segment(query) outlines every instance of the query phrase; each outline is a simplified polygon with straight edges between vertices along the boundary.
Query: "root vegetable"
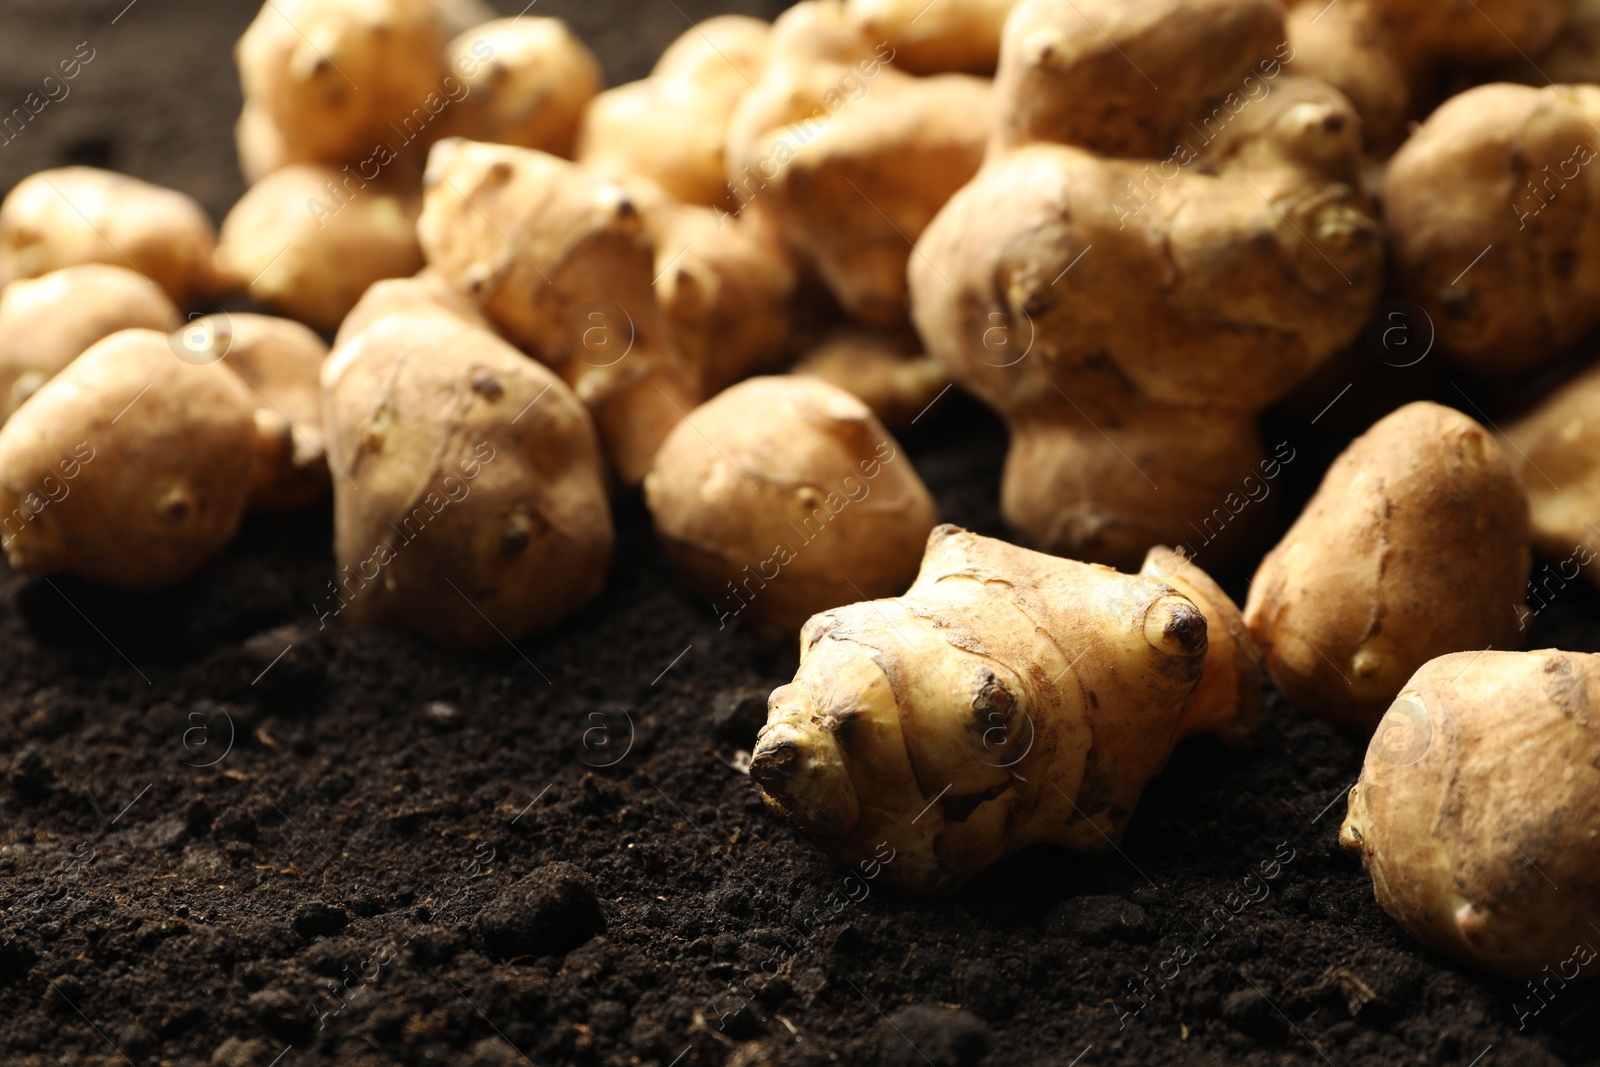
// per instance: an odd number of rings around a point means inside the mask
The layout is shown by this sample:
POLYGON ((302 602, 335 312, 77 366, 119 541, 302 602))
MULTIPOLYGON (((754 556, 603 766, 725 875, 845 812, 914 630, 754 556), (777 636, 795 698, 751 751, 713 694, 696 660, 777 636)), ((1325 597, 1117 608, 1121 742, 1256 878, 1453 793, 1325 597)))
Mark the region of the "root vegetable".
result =
POLYGON ((1359 855, 1372 877, 1377 902, 1411 937, 1459 962, 1518 979, 1553 973, 1581 947, 1596 943, 1592 923, 1600 908, 1595 841, 1600 835, 1600 725, 1592 711, 1600 699, 1600 655, 1555 651, 1522 652, 1462 652, 1429 661, 1407 682, 1369 746, 1359 783, 1350 790, 1340 843, 1359 855))
POLYGON ((1506 375, 1530 369, 1600 325, 1600 168, 1594 165, 1600 140, 1594 125, 1600 118, 1600 87, 1583 85, 1536 88, 1498 83, 1469 90, 1441 105, 1394 156, 1385 178, 1383 198, 1398 282, 1432 319, 1440 347, 1462 366, 1479 374, 1506 375))
POLYGON ((789 638, 815 613, 862 597, 893 595, 906 587, 916 574, 920 549, 938 518, 932 497, 893 438, 864 404, 846 392, 818 380, 790 376, 749 379, 692 411, 668 436, 643 487, 659 539, 693 593, 713 601, 720 621, 742 616, 764 633, 789 638))
POLYGON ((902 326, 907 319, 906 267, 913 243, 947 199, 976 173, 982 160, 993 99, 988 80, 955 73, 920 79, 887 65, 895 53, 889 45, 870 40, 853 24, 839 0, 807 0, 786 11, 774 25, 769 61, 760 82, 740 99, 728 131, 728 178, 744 211, 760 215, 815 268, 844 309, 856 320, 875 326, 902 326))
POLYGON ((438 316, 383 318, 335 352, 324 365, 322 383, 330 465, 348 475, 334 480, 338 608, 359 623, 407 628, 441 644, 492 648, 550 628, 594 598, 604 582, 614 537, 599 451, 591 418, 573 394, 552 373, 494 335, 438 316))
POLYGON ((299 323, 269 316, 239 313, 208 316, 193 321, 174 338, 189 361, 201 363, 218 361, 239 376, 250 389, 255 405, 257 456, 251 490, 251 508, 264 513, 288 513, 311 505, 327 492, 330 479, 325 457, 320 394, 320 369, 329 349, 314 332, 299 323))
POLYGON ((1549 48, 1530 59, 1520 56, 1508 62, 1500 71, 1504 80, 1526 82, 1534 85, 1590 83, 1600 81, 1600 0, 1575 0, 1570 18, 1549 48))
POLYGON ((233 537, 248 504, 257 438, 252 394, 237 376, 217 364, 192 365, 176 357, 165 333, 138 329, 117 332, 92 346, 30 397, 0 429, 0 524, 10 565, 18 571, 76 574, 92 580, 135 589, 152 589, 173 584, 197 571, 233 537))
POLYGON ((933 5, 924 0, 847 0, 848 11, 865 37, 874 42, 885 41, 894 49, 896 65, 912 73, 922 75, 956 72, 984 75, 993 74, 997 66, 1002 31, 1006 18, 1019 0, 945 0, 933 5))
POLYGON ((383 317, 391 315, 428 316, 437 315, 471 326, 492 331, 491 326, 473 299, 460 292, 436 271, 426 268, 411 277, 382 280, 371 285, 341 323, 333 345, 338 348, 383 317))
POLYGON ((833 331, 797 361, 792 372, 819 378, 857 396, 890 428, 907 428, 950 384, 949 375, 939 362, 925 355, 915 332, 874 330, 847 325, 833 331))
POLYGON ((413 274, 424 265, 414 229, 419 209, 415 196, 380 182, 366 182, 331 167, 299 164, 276 171, 250 188, 224 221, 217 253, 218 271, 261 303, 328 334, 334 331, 368 288, 376 281, 413 274))
POLYGON ((652 180, 683 202, 737 210, 738 201, 729 190, 726 163, 726 140, 729 121, 740 99, 760 79, 765 64, 771 27, 759 19, 729 15, 706 20, 679 37, 664 53, 648 78, 610 89, 596 97, 583 115, 577 154, 578 161, 606 172, 639 174, 652 180))
POLYGON ((452 110, 449 121, 451 134, 477 140, 510 144, 571 157, 582 113, 604 84, 598 60, 564 22, 557 18, 519 17, 492 21, 465 31, 449 44, 446 57, 452 70, 460 71, 468 93, 452 110))
POLYGON ((1304 513, 1257 569, 1244 614, 1278 686, 1296 706, 1355 734, 1369 733, 1411 673, 1435 657, 1458 651, 1516 647, 1530 557, 1527 502, 1511 463, 1489 433, 1466 415, 1433 403, 1412 403, 1378 422, 1336 459, 1304 513))
POLYGON ((181 308, 213 293, 212 255, 216 242, 215 228, 199 204, 186 195, 116 173, 85 167, 41 171, 19 182, 0 204, 0 286, 19 279, 34 278, 67 267, 95 263, 131 269, 158 285, 181 308))
POLYGON ((655 292, 656 249, 641 212, 624 185, 550 155, 526 149, 451 139, 437 144, 430 155, 419 235, 430 267, 473 296, 496 327, 558 373, 591 410, 614 467, 625 484, 638 485, 664 435, 698 400, 696 377, 677 350, 655 292))
MULTIPOLYGON (((1060 554, 1133 567, 1151 544, 1182 542, 1264 461, 1254 419, 1361 331, 1380 288, 1384 254, 1371 204, 1359 190, 1362 160, 1358 120, 1345 99, 1323 82, 1283 74, 1281 10, 1266 0, 1153 0, 1132 6, 1116 0, 1023 0, 1008 21, 996 91, 1000 116, 994 151, 979 175, 951 199, 920 239, 909 269, 914 321, 928 349, 959 384, 1006 417, 1013 435, 1002 487, 1002 516, 1034 546, 1060 554)), ((1238 526, 1242 545, 1255 515, 1238 526)))
POLYGON ((177 323, 179 312, 159 287, 131 270, 98 264, 84 264, 13 283, 0 292, 0 423, 7 419, 30 395, 94 343, 120 330, 138 328, 166 331, 177 323))
POLYGON ((1259 713, 1259 664, 1237 609, 1205 574, 1176 554, 1153 550, 1138 576, 1044 555, 943 525, 932 532, 917 581, 903 597, 842 607, 811 618, 800 635, 801 662, 793 682, 775 691, 749 768, 767 803, 832 856, 854 867, 895 857, 880 870, 886 883, 915 893, 949 893, 997 859, 1033 843, 1052 842, 1083 852, 1103 851, 1118 839, 1145 785, 1165 764, 1177 739, 1212 731, 1237 744, 1249 738, 1259 713))
MULTIPOLYGON (((1566 569, 1581 568, 1600 555, 1600 530, 1595 519, 1600 515, 1600 411, 1600 366, 1591 368, 1545 398, 1535 408, 1505 430, 1529 502, 1532 543, 1539 554, 1559 564, 1561 583, 1577 576, 1566 569)), ((1590 581, 1600 583, 1600 574, 1593 568, 1586 573, 1590 581)))

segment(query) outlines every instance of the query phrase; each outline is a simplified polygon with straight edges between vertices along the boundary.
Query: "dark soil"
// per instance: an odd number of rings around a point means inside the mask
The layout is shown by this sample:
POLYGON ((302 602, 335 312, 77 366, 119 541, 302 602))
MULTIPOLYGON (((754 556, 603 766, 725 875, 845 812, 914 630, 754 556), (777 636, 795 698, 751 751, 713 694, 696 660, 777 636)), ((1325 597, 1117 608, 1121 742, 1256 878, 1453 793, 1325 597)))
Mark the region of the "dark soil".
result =
MULTIPOLYGON (((314 608, 332 571, 327 510, 284 523, 253 522, 228 555, 179 591, 139 598, 69 581, 0 577, 0 1061, 9 1064, 670 1064, 1476 1064, 1600 1063, 1600 998, 1591 982, 1559 990, 1536 1016, 1525 989, 1459 971, 1411 944, 1374 904, 1368 878, 1335 845, 1343 792, 1359 772, 1361 748, 1272 697, 1259 745, 1242 755, 1202 738, 1184 745, 1141 802, 1120 852, 1088 857, 1040 847, 996 865, 951 900, 929 903, 846 887, 845 874, 764 811, 738 761, 763 718, 764 693, 790 677, 797 655, 729 626, 672 582, 639 503, 620 500, 618 560, 603 598, 551 637, 478 657, 442 651, 396 635, 320 625, 314 608)), ((239 103, 229 53, 254 4, 167 0, 122 1, 6 0, 0 11, 0 101, 16 102, 83 39, 98 51, 72 89, 0 152, 0 191, 29 171, 76 160, 110 165, 191 191, 219 215, 240 190, 228 133, 239 103)), ((1448 378, 1434 358, 1418 364, 1361 346, 1280 408, 1268 430, 1297 454, 1267 504, 1288 517, 1350 435, 1403 399, 1426 394, 1498 421, 1519 393, 1448 378)), ((952 394, 904 441, 950 520, 995 534, 1003 428, 952 394)), ((731 6, 676 0, 542 2, 536 12, 567 16, 609 61, 612 81, 639 75, 685 20, 731 6)), ((1600 650, 1600 595, 1572 585, 1538 615, 1531 645, 1600 650)))

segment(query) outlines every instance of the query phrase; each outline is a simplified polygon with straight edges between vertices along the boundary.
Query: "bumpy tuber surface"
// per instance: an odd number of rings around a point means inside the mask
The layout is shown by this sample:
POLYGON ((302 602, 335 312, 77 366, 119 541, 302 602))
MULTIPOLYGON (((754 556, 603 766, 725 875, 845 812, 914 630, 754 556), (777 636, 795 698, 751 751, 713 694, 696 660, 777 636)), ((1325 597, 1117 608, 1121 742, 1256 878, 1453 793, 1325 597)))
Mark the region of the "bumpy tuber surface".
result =
POLYGON ((912 330, 874 330, 856 326, 842 326, 828 333, 816 346, 805 352, 792 368, 793 373, 812 376, 831 383, 859 397, 889 428, 904 428, 920 417, 950 384, 949 375, 940 363, 924 354, 922 344, 912 330))
POLYGON ((874 42, 885 41, 894 49, 896 65, 914 74, 925 75, 954 72, 988 75, 995 73, 1004 21, 1019 0, 940 0, 939 4, 922 0, 847 0, 847 10, 865 37, 874 42))
POLYGON ((1409 676, 1430 659, 1456 651, 1516 647, 1530 558, 1527 500, 1510 460, 1489 433, 1469 417, 1434 403, 1412 403, 1378 422, 1337 457, 1305 511, 1256 572, 1244 614, 1277 684, 1294 705, 1355 734, 1369 733, 1409 676))
POLYGON ((0 204, 0 286, 77 265, 96 263, 132 269, 162 288, 176 305, 186 306, 212 293, 215 287, 211 264, 217 233, 201 206, 186 195, 113 172, 80 166, 37 172, 17 184, 0 204))
POLYGON ((812 614, 864 597, 890 596, 904 589, 916 574, 920 550, 938 517, 933 499, 892 436, 860 400, 818 379, 786 376, 751 379, 731 387, 689 414, 665 440, 643 488, 661 542, 692 592, 711 601, 722 624, 741 617, 764 633, 789 639, 812 614))
POLYGON ((0 528, 9 563, 18 571, 65 573, 132 589, 152 589, 174 584, 198 570, 233 537, 247 506, 256 451, 255 402, 239 377, 215 363, 193 365, 178 358, 166 333, 136 328, 119 332, 93 345, 29 398, 0 429, 0 528))
POLYGON ((1532 368, 1600 323, 1600 168, 1594 165, 1600 147, 1600 87, 1585 85, 1532 87, 1496 83, 1466 91, 1443 104, 1396 153, 1388 169, 1382 194, 1397 277, 1406 294, 1426 311, 1437 332, 1439 346, 1464 368, 1486 375, 1506 375, 1532 368))
POLYGON ((793 682, 775 691, 749 768, 767 803, 836 859, 853 866, 884 860, 881 876, 900 889, 931 894, 953 891, 987 865, 1027 845, 1048 842, 1091 853, 1117 841, 1145 785, 1164 766, 1176 741, 1198 732, 1216 732, 1234 744, 1249 739, 1260 711, 1259 664, 1237 609, 1207 575, 1178 555, 1154 550, 1137 576, 1041 554, 943 525, 932 532, 917 581, 903 597, 842 607, 813 617, 801 632, 801 662, 793 682))
POLYGON ((426 268, 412 277, 381 280, 371 285, 341 323, 333 344, 340 346, 384 317, 391 315, 428 316, 435 315, 492 332, 492 328, 475 301, 459 291, 436 271, 426 268))
POLYGON ((1574 953, 1597 942, 1592 924, 1600 906, 1596 841, 1600 836, 1600 725, 1593 710, 1600 701, 1600 655, 1548 650, 1526 653, 1497 651, 1460 653, 1431 660, 1408 681, 1370 743, 1359 782, 1350 792, 1340 842, 1358 854, 1372 877, 1377 901, 1415 940, 1462 963, 1514 978, 1538 977, 1564 982, 1574 953))
MULTIPOLYGON (((1536 615, 1544 602, 1600 555, 1600 426, 1600 365, 1586 371, 1543 399, 1535 408, 1505 429, 1529 504, 1531 534, 1535 550, 1552 563, 1535 573, 1529 599, 1538 598, 1532 613, 1536 615)), ((1600 568, 1584 571, 1591 582, 1600 583, 1600 568)))
POLYGON ((918 78, 887 65, 896 55, 891 45, 865 37, 838 0, 806 0, 786 12, 774 23, 770 56, 761 81, 740 100, 728 131, 728 180, 744 212, 760 215, 815 268, 838 301, 853 318, 875 326, 901 326, 907 319, 906 266, 914 242, 947 199, 978 171, 993 100, 988 80, 960 74, 918 78))
POLYGON ((420 206, 415 195, 326 166, 297 165, 278 170, 250 188, 225 219, 216 255, 219 273, 269 307, 326 333, 333 332, 371 284, 383 279, 413 274, 424 265, 414 229, 420 206))
POLYGON ((1328 81, 1350 98, 1363 120, 1367 143, 1376 155, 1387 155, 1405 136, 1407 122, 1424 114, 1443 72, 1450 69, 1482 69, 1537 53, 1551 43, 1567 20, 1573 0, 1472 0, 1469 5, 1436 3, 1431 0, 1350 0, 1330 5, 1324 0, 1290 0, 1287 37, 1293 49, 1293 71, 1328 81))
POLYGON ((1044 551, 1132 566, 1151 544, 1187 541, 1263 459, 1254 419, 1362 329, 1382 281, 1383 250, 1370 204, 1358 189, 1362 163, 1359 121, 1345 99, 1323 82, 1286 75, 1276 53, 1282 42, 1282 11, 1270 0, 1024 0, 1009 18, 996 87, 1000 114, 993 150, 981 173, 946 205, 921 239, 909 269, 915 323, 926 344, 956 381, 1006 417, 1013 435, 1001 492, 1005 521, 1044 551))
POLYGON ((327 614, 347 613, 354 622, 407 628, 442 644, 489 648, 548 629, 594 598, 604 583, 614 538, 598 444, 590 417, 573 394, 549 371, 494 335, 438 316, 383 318, 335 352, 324 365, 322 383, 330 465, 349 477, 334 476, 336 583, 327 614))
POLYGON ((289 513, 311 505, 327 492, 330 479, 325 457, 320 392, 320 369, 329 349, 316 334, 302 324, 270 316, 242 313, 213 315, 193 320, 173 337, 182 358, 195 363, 219 362, 236 374, 250 387, 257 435, 257 457, 251 489, 251 508, 264 513, 289 513))
POLYGON ((451 69, 461 73, 467 94, 454 105, 449 117, 450 133, 472 139, 511 144, 571 157, 581 115, 604 84, 598 59, 560 18, 520 17, 492 21, 463 32, 448 45, 447 60, 451 69))
POLYGON ((438 143, 430 155, 419 235, 430 266, 474 298, 499 330, 557 372, 591 410, 618 476, 629 486, 640 483, 665 433, 700 399, 695 377, 676 347, 655 290, 656 248, 641 210, 623 184, 543 152, 452 139, 438 143))
POLYGON ((179 312, 160 288, 131 270, 98 264, 86 264, 51 272, 36 279, 20 280, 0 290, 0 423, 36 390, 94 343, 122 329, 142 328, 166 331, 176 324, 179 312))
POLYGON ((655 181, 683 202, 737 210, 738 201, 729 190, 726 173, 726 142, 729 120, 740 99, 760 79, 766 61, 770 25, 746 16, 724 15, 697 24, 668 47, 648 78, 613 88, 597 96, 583 115, 577 153, 579 161, 607 172, 639 174, 655 181))

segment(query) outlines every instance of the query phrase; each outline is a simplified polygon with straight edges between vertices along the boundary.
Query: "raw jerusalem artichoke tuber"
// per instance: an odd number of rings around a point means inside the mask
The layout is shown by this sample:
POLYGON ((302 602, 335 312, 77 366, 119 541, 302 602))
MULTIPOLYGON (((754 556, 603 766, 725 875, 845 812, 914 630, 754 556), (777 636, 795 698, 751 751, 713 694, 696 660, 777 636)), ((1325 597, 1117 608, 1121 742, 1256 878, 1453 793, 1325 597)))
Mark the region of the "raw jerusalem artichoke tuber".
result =
POLYGON ((943 525, 932 532, 917 581, 903 597, 845 606, 811 618, 800 635, 801 664, 793 682, 775 691, 749 768, 767 803, 832 856, 854 866, 885 842, 896 851, 882 877, 901 890, 930 894, 951 892, 989 864, 1024 846, 1049 841, 1080 851, 1101 851, 1118 839, 1145 785, 1165 764, 1177 739, 1210 731, 1238 744, 1250 737, 1260 709, 1259 662, 1237 609, 1205 574, 1177 554, 1155 549, 1137 576, 1041 554, 943 525))
MULTIPOLYGON (((1600 554, 1600 442, 1600 366, 1592 367, 1550 394, 1505 431, 1529 502, 1533 548, 1555 566, 1548 566, 1533 581, 1540 605, 1600 554), (1548 583, 1553 578, 1557 583, 1553 590, 1548 583)), ((1590 568, 1587 579, 1600 585, 1600 573, 1590 568)), ((1539 612, 1536 606, 1522 618, 1539 612)))
POLYGON ((465 31, 448 45, 446 56, 450 69, 459 72, 466 90, 464 98, 453 104, 447 122, 451 135, 536 149, 570 158, 582 114, 603 85, 599 61, 561 19, 524 16, 495 20, 465 31))
POLYGON ((341 322, 333 346, 338 348, 383 317, 398 314, 415 317, 435 315, 492 332, 493 328, 472 298, 460 292, 436 271, 426 268, 411 277, 388 279, 373 283, 341 322))
POLYGON ((1350 790, 1340 842, 1359 855, 1372 877, 1377 903, 1415 939, 1457 961, 1502 975, 1524 979, 1552 972, 1580 946, 1598 942, 1592 923, 1600 912, 1600 725, 1594 710, 1600 703, 1600 655, 1550 650, 1523 653, 1494 650, 1456 653, 1429 661, 1406 683, 1369 745, 1359 783, 1350 790))
POLYGON ((951 385, 948 374, 940 363, 924 354, 921 342, 911 330, 875 330, 847 324, 828 333, 817 345, 802 355, 792 369, 793 373, 812 376, 831 383, 859 397, 891 430, 908 427, 951 385))
POLYGON ((874 42, 885 41, 894 49, 894 64, 911 73, 925 75, 953 72, 992 75, 997 65, 1003 24, 1018 0, 941 0, 937 4, 924 0, 847 0, 847 10, 865 37, 874 42))

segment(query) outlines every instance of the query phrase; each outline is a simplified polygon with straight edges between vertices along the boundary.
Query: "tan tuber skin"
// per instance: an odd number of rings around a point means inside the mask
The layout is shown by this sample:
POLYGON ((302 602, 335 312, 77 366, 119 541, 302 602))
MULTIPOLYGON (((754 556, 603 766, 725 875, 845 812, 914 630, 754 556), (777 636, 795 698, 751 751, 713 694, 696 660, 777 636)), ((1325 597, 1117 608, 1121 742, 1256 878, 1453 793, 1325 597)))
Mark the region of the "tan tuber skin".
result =
POLYGON ((1244 615, 1278 686, 1295 706, 1356 735, 1369 733, 1406 680, 1428 660, 1456 651, 1511 648, 1521 643, 1519 621, 1530 560, 1527 501, 1511 462, 1487 431, 1465 415, 1434 403, 1412 403, 1376 423, 1334 462, 1305 511, 1255 573, 1244 615))
POLYGON ((925 0, 847 0, 847 9, 864 36, 873 41, 887 41, 895 50, 895 65, 913 74, 926 75, 955 72, 992 76, 997 66, 1003 23, 1019 0, 940 0, 935 4, 925 0))
POLYGON ((659 539, 692 592, 711 601, 723 626, 738 617, 770 636, 790 639, 811 614, 865 597, 888 596, 903 590, 915 576, 921 547, 938 519, 933 499, 892 436, 860 400, 818 379, 784 376, 751 379, 730 388, 688 414, 665 441, 643 488, 659 539))
POLYGON ((336 601, 327 614, 347 613, 352 622, 407 628, 439 643, 462 647, 494 647, 549 629, 591 600, 605 582, 614 536, 599 449, 590 417, 574 395, 552 373, 492 334, 439 317, 382 318, 332 355, 323 367, 322 388, 331 466, 349 478, 334 475, 336 601))
POLYGON ((1204 731, 1241 744, 1253 734, 1260 703, 1259 663, 1236 608, 1204 572, 1168 550, 1153 550, 1138 576, 1041 554, 943 525, 932 532, 918 579, 903 597, 846 606, 811 618, 800 635, 801 663, 793 682, 775 691, 749 767, 768 804, 833 857, 852 866, 882 863, 882 877, 895 888, 922 894, 950 893, 999 858, 1031 844, 1051 842, 1084 852, 1103 851, 1119 838, 1145 785, 1163 768, 1177 740, 1204 731))
POLYGON ((297 165, 278 170, 250 188, 225 219, 216 255, 218 272, 261 303, 327 334, 333 332, 373 282, 414 273, 424 265, 414 229, 420 206, 415 195, 381 182, 368 183, 328 166, 297 165))
POLYGON ((1270 0, 1024 0, 1009 18, 996 90, 1000 112, 991 156, 978 176, 952 198, 925 232, 909 265, 914 321, 927 346, 959 384, 1005 416, 1013 434, 1000 497, 1005 521, 1041 550, 1132 567, 1151 544, 1183 542, 1263 459, 1254 419, 1354 336, 1366 321, 1382 280, 1383 249, 1369 203, 1359 190, 1362 161, 1358 119, 1343 98, 1324 83, 1286 75, 1276 54, 1283 40, 1282 11, 1270 0))
POLYGON ((1295 73, 1325 79, 1349 97, 1363 119, 1367 146, 1379 157, 1392 151, 1406 137, 1406 124, 1425 113, 1441 73, 1448 68, 1484 69, 1537 52, 1552 43, 1572 9, 1572 0, 1471 0, 1467 3, 1440 3, 1436 0, 1345 0, 1331 5, 1325 0, 1291 0, 1287 23, 1295 73))
POLYGON ((835 329, 801 357, 792 368, 793 373, 813 376, 846 390, 861 399, 890 429, 902 429, 915 422, 950 385, 949 375, 940 363, 924 354, 922 344, 912 330, 875 330, 848 325, 835 329))
POLYGON ((1382 192, 1396 275, 1403 289, 1431 318, 1440 347, 1464 368, 1483 375, 1509 375, 1535 367, 1600 324, 1600 168, 1594 164, 1600 152, 1600 87, 1586 85, 1526 86, 1495 83, 1469 90, 1444 103, 1393 156, 1382 192))
POLYGON ((673 196, 687 203, 737 210, 738 202, 728 188, 726 173, 726 143, 729 120, 741 97, 760 80, 766 60, 771 26, 759 19, 727 14, 698 23, 667 48, 648 78, 605 91, 595 98, 583 115, 577 152, 578 161, 606 172, 638 174, 654 180, 673 196))
MULTIPOLYGON (((1539 605, 1583 571, 1591 582, 1600 583, 1600 569, 1583 569, 1600 554, 1600 365, 1589 369, 1546 397, 1534 409, 1504 429, 1529 502, 1532 543, 1537 553, 1552 562, 1535 574, 1530 585, 1539 605)), ((1540 609, 1534 606, 1529 614, 1536 615, 1540 609)))
POLYGON ((0 423, 36 390, 94 343, 122 329, 140 328, 166 331, 178 322, 179 312, 160 288, 131 270, 100 264, 87 264, 61 269, 36 278, 14 282, 0 291, 0 423))
POLYGON ((188 306, 212 294, 216 287, 211 264, 217 236, 211 221, 198 203, 184 194, 116 173, 85 167, 69 167, 35 173, 17 184, 0 204, 0 286, 73 266, 96 263, 134 270, 162 288, 175 305, 188 306))
POLYGON ((31 396, 0 430, 0 525, 10 566, 19 571, 70 574, 139 591, 169 586, 194 573, 225 546, 240 525, 249 497, 257 442, 253 394, 237 376, 215 363, 194 365, 179 359, 166 333, 135 329, 118 332, 92 346, 31 396))
POLYGON ((1574 0, 1570 18, 1549 48, 1528 58, 1520 57, 1509 61, 1500 71, 1505 81, 1521 81, 1538 86, 1552 84, 1573 84, 1600 81, 1600 0, 1574 0))
POLYGON ((1600 702, 1600 655, 1548 650, 1527 653, 1496 651, 1456 653, 1429 661, 1407 682, 1369 745, 1360 780, 1350 792, 1340 843, 1359 855, 1372 877, 1378 903, 1413 939, 1462 963, 1511 978, 1543 978, 1566 982, 1565 965, 1593 961, 1600 886, 1595 877, 1596 838, 1600 838, 1600 725, 1593 710, 1600 702))
POLYGON ((728 128, 728 179, 744 213, 758 215, 813 267, 848 314, 866 324, 891 328, 907 320, 906 266, 914 242, 948 198, 978 171, 993 99, 988 80, 955 73, 920 79, 888 65, 896 53, 889 43, 867 39, 850 20, 840 0, 803 0, 774 23, 770 58, 761 81, 741 99, 728 128))
POLYGON ((341 323, 334 341, 334 347, 339 347, 380 319, 392 315, 425 316, 436 315, 461 323, 493 332, 492 327, 472 298, 460 292, 435 270, 425 268, 411 277, 382 280, 371 285, 341 323))
POLYGON ((242 313, 213 315, 194 320, 172 338, 186 360, 197 363, 219 362, 239 376, 250 389, 255 405, 257 456, 251 490, 251 509, 262 513, 281 514, 301 510, 322 498, 329 489, 329 471, 325 460, 320 391, 320 369, 329 349, 315 333, 300 323, 269 316, 242 313))
POLYGON ((560 19, 528 16, 494 20, 463 32, 450 43, 445 54, 451 70, 460 72, 467 91, 464 98, 453 104, 447 121, 451 135, 530 148, 566 157, 572 156, 581 115, 604 84, 598 59, 560 19))

